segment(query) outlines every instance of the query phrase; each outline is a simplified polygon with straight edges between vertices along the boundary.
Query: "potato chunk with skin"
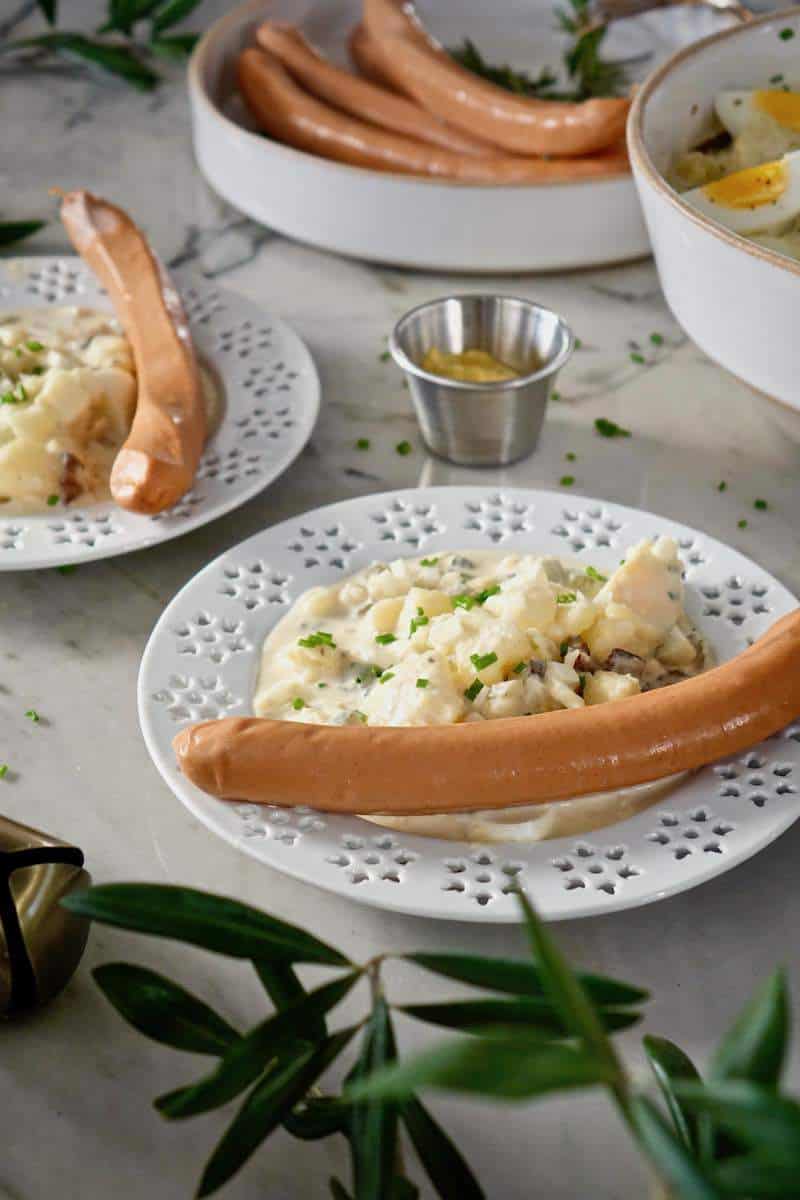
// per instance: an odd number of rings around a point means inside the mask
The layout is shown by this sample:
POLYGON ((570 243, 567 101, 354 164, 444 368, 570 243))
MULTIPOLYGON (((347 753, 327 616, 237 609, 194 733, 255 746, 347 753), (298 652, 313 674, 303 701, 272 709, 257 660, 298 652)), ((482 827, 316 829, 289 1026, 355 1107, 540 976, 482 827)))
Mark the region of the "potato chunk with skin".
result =
POLYGON ((466 705, 462 692, 456 685, 445 663, 436 657, 424 654, 408 654, 380 678, 371 688, 361 707, 371 725, 420 725, 456 722, 462 718, 466 705), (427 680, 424 685, 418 686, 420 680, 427 680))
POLYGON ((633 676, 604 671, 598 671, 588 676, 583 690, 584 700, 587 705, 603 703, 617 700, 640 693, 640 682, 633 676))

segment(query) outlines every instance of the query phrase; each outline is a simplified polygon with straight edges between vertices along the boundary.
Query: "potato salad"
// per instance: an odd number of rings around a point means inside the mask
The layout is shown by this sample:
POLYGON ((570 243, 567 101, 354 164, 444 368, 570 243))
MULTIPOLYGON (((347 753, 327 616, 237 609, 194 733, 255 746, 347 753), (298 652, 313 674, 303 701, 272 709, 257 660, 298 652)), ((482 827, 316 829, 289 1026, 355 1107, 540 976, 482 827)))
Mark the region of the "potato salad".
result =
POLYGON ((491 720, 613 701, 696 674, 706 666, 706 650, 683 610, 681 568, 675 542, 665 537, 635 546, 609 578, 592 566, 527 554, 486 551, 448 552, 373 564, 335 586, 314 588, 303 595, 265 641, 254 710, 260 717, 326 724, 417 725, 491 720))
POLYGON ((30 309, 0 316, 0 512, 29 511, 83 499, 100 499, 108 496, 108 480, 113 459, 130 429, 136 402, 136 380, 131 350, 118 322, 109 314, 76 307, 30 309))

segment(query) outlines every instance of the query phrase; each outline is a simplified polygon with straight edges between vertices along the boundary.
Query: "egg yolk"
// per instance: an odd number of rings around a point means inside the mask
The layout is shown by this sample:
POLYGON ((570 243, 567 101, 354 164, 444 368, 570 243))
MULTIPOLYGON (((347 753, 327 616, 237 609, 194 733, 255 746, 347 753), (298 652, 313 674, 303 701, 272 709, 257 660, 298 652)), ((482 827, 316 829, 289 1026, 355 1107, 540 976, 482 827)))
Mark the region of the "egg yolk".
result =
POLYGON ((742 170, 705 186, 702 190, 705 196, 713 203, 729 209, 752 209, 775 203, 787 189, 789 176, 785 163, 779 160, 742 170))
POLYGON ((800 132, 800 93, 790 92, 779 90, 762 90, 754 92, 753 96, 755 107, 768 115, 781 125, 796 132, 800 132))

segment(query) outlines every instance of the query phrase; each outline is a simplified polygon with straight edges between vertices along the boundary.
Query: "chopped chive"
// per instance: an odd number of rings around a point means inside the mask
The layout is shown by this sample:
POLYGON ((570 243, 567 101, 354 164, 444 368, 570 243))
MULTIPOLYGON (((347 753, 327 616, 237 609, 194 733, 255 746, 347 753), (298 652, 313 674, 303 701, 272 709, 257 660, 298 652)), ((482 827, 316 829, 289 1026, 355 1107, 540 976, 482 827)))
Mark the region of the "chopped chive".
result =
POLYGON ((322 631, 318 631, 304 638, 298 639, 298 645, 305 648, 314 648, 320 646, 335 648, 336 645, 330 633, 322 631))
POLYGON ((790 28, 785 28, 780 31, 779 36, 781 40, 786 41, 791 40, 795 35, 794 30, 790 28))
POLYGON ((12 391, 8 391, 0 395, 0 404, 7 405, 14 405, 20 402, 19 401, 12 391))
POLYGON ((26 342, 27 349, 33 352, 39 352, 45 349, 44 345, 40 342, 35 340, 30 340, 26 342))
POLYGON ((382 645, 387 645, 392 643, 397 640, 395 635, 391 633, 383 633, 375 636, 375 643, 382 645))
POLYGON ((482 655, 475 653, 470 656, 470 660, 477 671, 482 671, 498 661, 498 655, 494 652, 489 652, 482 655))
POLYGON ((391 672, 383 672, 380 677, 379 681, 381 684, 385 684, 392 679, 395 678, 395 674, 391 672))
POLYGON ((38 713, 35 709, 30 709, 25 712, 25 717, 32 721, 32 722, 37 723, 40 721, 40 717, 38 713))
POLYGON ((426 567, 432 567, 438 564, 440 558, 437 557, 433 558, 425 558, 421 559, 421 566, 426 567))
POLYGON ((569 650, 569 644, 566 640, 560 644, 559 650, 561 657, 565 657, 569 650))
POLYGON ((567 593, 562 593, 557 596, 557 605, 574 603, 577 600, 577 596, 575 592, 565 592, 567 593))
POLYGON ((565 459, 570 462, 575 462, 578 456, 573 452, 570 451, 565 454, 565 459))
POLYGON ((583 674, 579 674, 579 691, 582 693, 585 687, 587 675, 583 674))
POLYGON ((305 706, 305 702, 302 698, 298 697, 292 701, 292 708, 297 711, 302 710, 305 706))
POLYGON ((778 84, 784 82, 784 75, 780 73, 772 76, 769 80, 770 84, 778 84))
POLYGON ((721 493, 727 491, 727 484, 724 480, 718 483, 717 487, 717 491, 721 493))
POLYGON ((475 600, 480 605, 482 605, 491 597, 501 592, 501 588, 499 584, 495 584, 483 590, 475 596, 475 600))
POLYGON ((358 719, 362 723, 367 724, 367 716, 362 711, 358 710, 353 710, 352 715, 358 719))
POLYGON ((361 451, 365 451, 369 449, 371 444, 369 438, 362 437, 357 439, 355 445, 356 449, 361 451))
POLYGON ((468 611, 475 607, 477 602, 472 596, 465 594, 461 594, 453 597, 452 602, 454 608, 462 608, 468 611))
POLYGON ((422 608, 418 605, 416 617, 412 618, 410 624, 409 637, 413 636, 417 629, 429 624, 429 619, 422 608))
POLYGON ((664 341, 663 335, 657 332, 655 332, 650 334, 650 341, 652 345, 659 346, 663 345, 664 341))
POLYGON ((465 697, 472 702, 476 699, 479 693, 483 690, 484 685, 477 677, 468 688, 464 692, 465 697))
POLYGON ((4 763, 0 765, 0 779, 5 778, 8 773, 9 769, 8 764, 4 763))
POLYGON ((560 478, 559 482, 560 486, 568 487, 574 485, 575 481, 575 477, 572 475, 565 475, 560 478))
POLYGON ((379 356, 379 361, 384 363, 389 361, 391 357, 390 351, 388 349, 381 352, 379 356))
POLYGON ((513 669, 513 673, 519 675, 524 671, 526 665, 524 661, 521 661, 515 665, 513 669))
POLYGON ((320 688, 326 688, 328 683, 321 681, 317 683, 317 687, 320 688))
POLYGON ((59 496, 56 494, 52 494, 47 497, 46 503, 48 507, 53 507, 57 505, 59 501, 59 496))
POLYGON ((586 567, 585 574, 591 579, 603 583, 607 581, 607 576, 600 573, 597 569, 590 565, 586 567))
POLYGON ((412 451, 411 443, 405 440, 398 443, 395 448, 397 454, 401 456, 408 456, 412 451))
POLYGON ((763 499, 755 499, 753 506, 755 510, 764 511, 768 509, 768 502, 763 499))
POLYGON ((740 519, 737 524, 739 529, 743 529, 747 528, 748 522, 746 519, 740 519))
POLYGON ((45 373, 45 366, 38 365, 31 368, 28 372, 28 374, 39 376, 45 373))
POLYGON ((631 352, 629 356, 631 362, 637 365, 644 365, 646 361, 644 357, 641 353, 635 352, 631 352))
POLYGON ((581 339, 578 337, 574 337, 574 350, 580 350, 583 344, 581 339))
POLYGON ((18 357, 22 357, 23 353, 22 347, 18 346, 17 345, 14 349, 15 356, 18 357))
POLYGON ((421 677, 416 680, 416 689, 424 689, 428 687, 429 681, 427 678, 421 677))
POLYGON ((62 575, 66 575, 74 573, 77 569, 75 564, 64 564, 56 567, 56 570, 62 575))
POLYGON ((607 438, 622 437, 628 437, 632 436, 630 431, 622 427, 613 421, 602 417, 595 420, 594 425, 596 432, 600 435, 607 438))
POLYGON ((550 399, 554 402, 561 402, 561 393, 555 389, 550 392, 550 399))

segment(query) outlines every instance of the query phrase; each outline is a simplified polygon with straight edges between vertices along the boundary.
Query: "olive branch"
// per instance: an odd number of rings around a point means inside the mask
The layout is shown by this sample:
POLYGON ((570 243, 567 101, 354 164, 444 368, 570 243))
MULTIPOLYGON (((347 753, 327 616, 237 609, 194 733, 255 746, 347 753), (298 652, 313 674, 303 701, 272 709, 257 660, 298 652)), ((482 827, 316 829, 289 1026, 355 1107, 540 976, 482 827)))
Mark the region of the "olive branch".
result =
POLYGON ((756 993, 720 1042, 704 1080, 684 1051, 663 1037, 647 1036, 642 1041, 653 1079, 642 1080, 621 1061, 612 1035, 637 1023, 648 996, 642 988, 612 978, 572 970, 524 893, 518 895, 531 950, 531 958, 505 959, 450 952, 410 952, 379 955, 361 964, 308 932, 237 901, 177 886, 111 883, 65 898, 67 908, 100 923, 182 942, 251 964, 272 1006, 265 1018, 244 1032, 178 984, 142 966, 112 962, 94 970, 95 981, 122 1017, 141 1033, 162 1044, 212 1059, 211 1069, 155 1100, 156 1110, 168 1120, 181 1120, 238 1101, 238 1111, 204 1167, 197 1194, 205 1197, 220 1188, 279 1127, 303 1141, 342 1136, 349 1150, 350 1180, 330 1179, 333 1200, 413 1200, 420 1193, 403 1168, 402 1143, 408 1139, 440 1200, 481 1200, 486 1194, 461 1153, 418 1096, 429 1089, 523 1102, 578 1088, 603 1088, 669 1196, 686 1200, 796 1196, 800 1165, 800 1105, 780 1088, 788 1041, 789 1003, 784 972, 776 971, 756 993), (393 959, 478 990, 476 997, 440 1003, 393 1004, 387 996, 384 974, 393 959), (396 1013, 460 1035, 409 1058, 400 1058, 393 1025, 396 1013), (334 1011, 363 982, 369 1002, 361 1018, 331 1029, 334 1011), (347 1054, 350 1062, 341 1090, 322 1093, 319 1083, 331 1065, 347 1054), (298 964, 335 973, 310 991, 296 972, 298 964))

